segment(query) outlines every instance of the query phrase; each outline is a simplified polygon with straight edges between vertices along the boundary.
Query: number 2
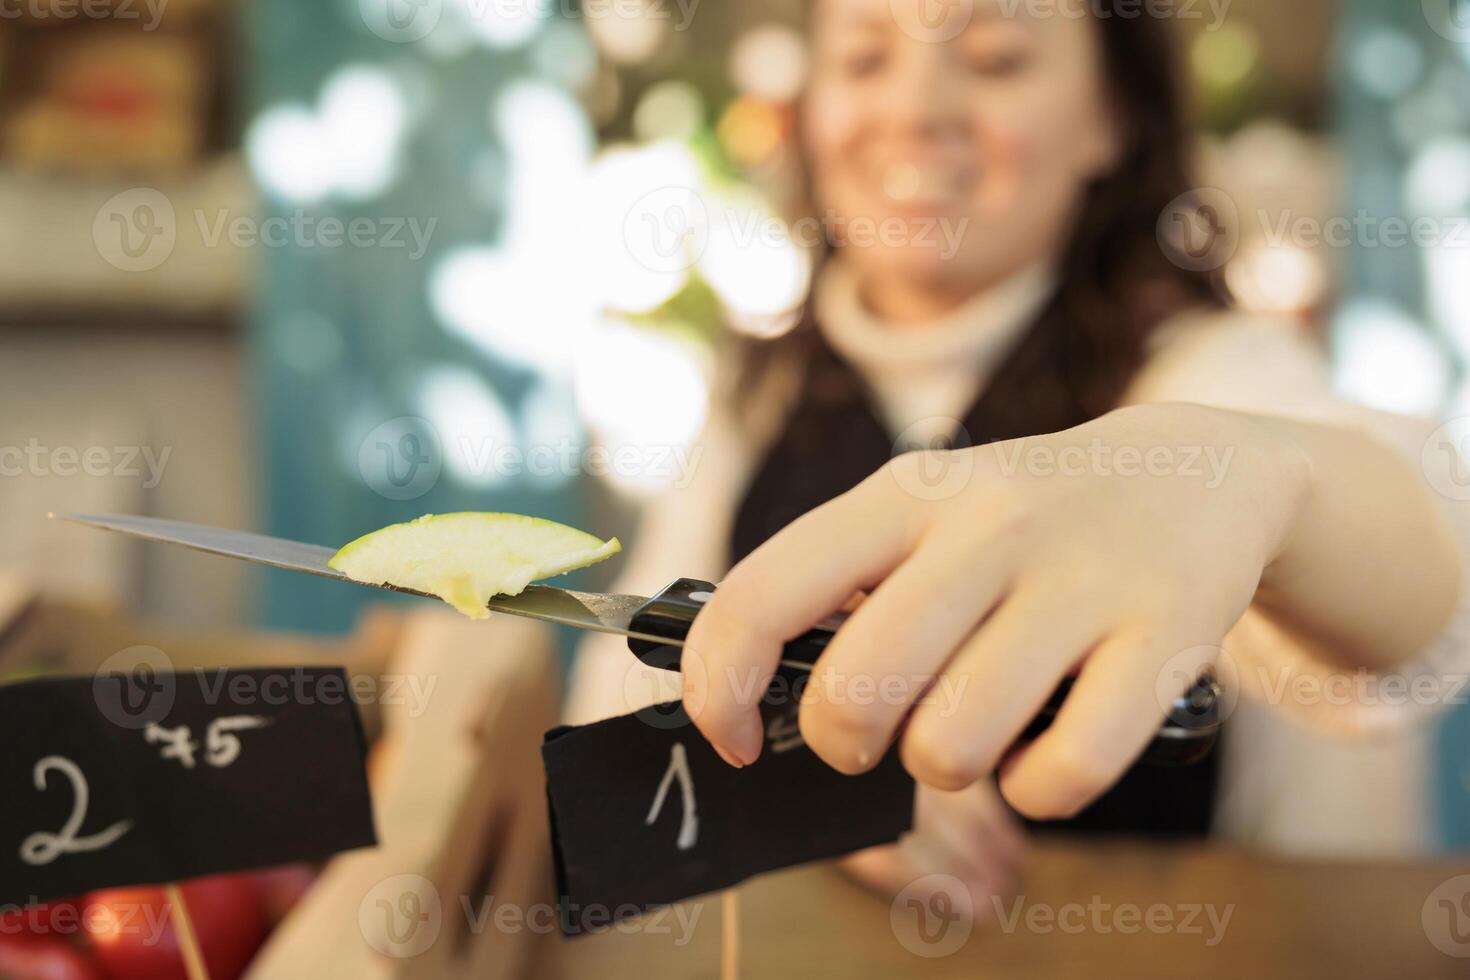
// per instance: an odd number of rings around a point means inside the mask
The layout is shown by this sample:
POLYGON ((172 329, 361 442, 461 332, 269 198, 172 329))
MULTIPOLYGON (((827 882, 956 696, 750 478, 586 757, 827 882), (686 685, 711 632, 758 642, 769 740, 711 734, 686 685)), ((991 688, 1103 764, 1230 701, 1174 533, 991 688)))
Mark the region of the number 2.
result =
POLYGON ((101 833, 86 837, 78 836, 86 817, 89 801, 89 790, 84 774, 72 760, 59 756, 48 756, 38 761, 34 770, 34 780, 37 791, 44 792, 47 787, 47 773, 53 770, 60 772, 71 782, 75 797, 75 803, 71 814, 59 834, 40 832, 33 833, 22 843, 19 854, 22 860, 29 865, 38 866, 49 864, 62 854, 99 851, 114 843, 132 828, 132 821, 119 821, 101 833))

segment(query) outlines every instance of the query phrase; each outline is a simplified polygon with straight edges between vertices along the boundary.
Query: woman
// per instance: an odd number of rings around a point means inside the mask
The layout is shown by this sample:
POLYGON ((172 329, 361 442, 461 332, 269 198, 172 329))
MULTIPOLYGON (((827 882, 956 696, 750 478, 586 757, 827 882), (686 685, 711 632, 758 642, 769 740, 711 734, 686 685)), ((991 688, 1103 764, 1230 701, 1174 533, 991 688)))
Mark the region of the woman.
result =
MULTIPOLYGON (((760 390, 715 410, 694 481, 649 511, 621 586, 645 593, 682 574, 723 582, 689 637, 683 697, 697 726, 732 766, 754 762, 764 741, 755 707, 719 678, 771 671, 784 641, 860 594, 869 594, 819 662, 801 712, 802 737, 822 758, 845 773, 869 769, 893 742, 920 786, 915 835, 847 860, 860 879, 894 889, 931 870, 957 875, 981 898, 1007 886, 1020 846, 1019 833, 991 786, 1022 816, 1096 830, 1154 834, 1208 831, 1217 771, 1212 763, 1183 774, 1129 769, 1174 697, 1212 662, 1244 691, 1333 732, 1398 721, 1413 713, 1392 705, 1295 699, 1270 686, 1271 677, 1391 671, 1430 673, 1463 659, 1462 516, 1426 489, 1418 461, 1428 428, 1335 402, 1316 356, 1287 328, 1225 311, 1203 276, 1169 260, 1155 229, 1186 190, 1185 133, 1166 39, 1172 25, 1143 16, 1059 16, 1061 7, 978 3, 967 25, 930 30, 890 0, 818 0, 814 8, 811 81, 802 106, 802 141, 816 204, 831 215, 834 249, 814 288, 811 324, 756 358, 760 390), (845 677, 936 677, 955 697, 921 702, 922 685, 884 704, 843 697, 845 677), (932 235, 849 242, 843 232, 856 220, 959 229, 957 251, 941 254, 932 235), (1019 749, 1014 740, 1063 677, 1074 672, 1077 685, 1050 731, 1019 749), (889 457, 937 439, 962 448, 889 457)), ((632 710, 656 696, 616 644, 592 642, 579 662, 570 709, 574 721, 632 710)))

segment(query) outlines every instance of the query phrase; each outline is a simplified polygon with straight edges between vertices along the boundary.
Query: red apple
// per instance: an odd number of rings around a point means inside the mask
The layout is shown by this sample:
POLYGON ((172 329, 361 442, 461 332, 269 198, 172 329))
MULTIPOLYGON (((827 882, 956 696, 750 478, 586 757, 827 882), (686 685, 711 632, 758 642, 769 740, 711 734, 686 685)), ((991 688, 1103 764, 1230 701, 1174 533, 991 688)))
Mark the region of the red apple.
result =
POLYGON ((78 950, 63 939, 53 936, 0 934, 0 976, 8 980, 103 980, 103 973, 78 950))
MULTIPOLYGON (((163 887, 139 887, 100 891, 87 896, 83 917, 96 957, 112 980, 188 980, 171 904, 163 887)), ((248 875, 223 875, 192 880, 180 886, 211 980, 238 980, 267 934, 267 924, 257 895, 248 875)))
POLYGON ((81 902, 73 897, 21 907, 0 905, 0 936, 26 935, 64 937, 79 934, 81 927, 81 902))

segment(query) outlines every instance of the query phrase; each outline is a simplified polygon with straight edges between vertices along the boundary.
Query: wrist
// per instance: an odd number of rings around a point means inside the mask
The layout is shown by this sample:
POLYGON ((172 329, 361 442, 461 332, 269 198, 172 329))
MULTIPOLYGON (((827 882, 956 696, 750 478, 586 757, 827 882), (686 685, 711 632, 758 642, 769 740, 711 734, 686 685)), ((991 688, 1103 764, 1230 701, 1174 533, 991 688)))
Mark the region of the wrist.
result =
POLYGON ((1287 419, 1264 416, 1240 415, 1241 419, 1254 430, 1258 439, 1257 445, 1265 460, 1269 474, 1267 492, 1278 524, 1269 549, 1264 571, 1265 578, 1291 553, 1301 519, 1318 491, 1319 471, 1309 447, 1306 427, 1287 419))
POLYGON ((1283 418, 1251 414, 1191 403, 1151 403, 1123 407, 1105 416, 1122 441, 1185 447, 1225 463, 1222 476, 1210 489, 1234 494, 1231 510, 1246 508, 1258 516, 1262 569, 1267 572, 1291 551, 1295 533, 1318 487, 1319 475, 1310 447, 1312 427, 1283 418))

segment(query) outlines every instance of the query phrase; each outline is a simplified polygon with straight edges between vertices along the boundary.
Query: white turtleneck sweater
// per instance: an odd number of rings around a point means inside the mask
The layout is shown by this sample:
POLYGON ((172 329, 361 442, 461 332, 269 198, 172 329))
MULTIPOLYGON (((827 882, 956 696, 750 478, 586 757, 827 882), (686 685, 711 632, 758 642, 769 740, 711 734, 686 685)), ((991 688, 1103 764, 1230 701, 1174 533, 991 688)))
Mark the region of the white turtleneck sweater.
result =
MULTIPOLYGON (((1430 725, 1415 724, 1441 705, 1386 697, 1370 704, 1329 695, 1282 697, 1282 678, 1302 683, 1295 692, 1329 684, 1334 673, 1261 615, 1249 611, 1224 644, 1239 667, 1239 702, 1232 714, 1215 825, 1222 836, 1290 852, 1357 856, 1420 853, 1429 838, 1427 759, 1430 725)), ((892 436, 925 443, 962 417, 1052 294, 1055 282, 1047 269, 1030 269, 931 324, 887 326, 863 307, 853 275, 837 261, 826 267, 814 294, 817 322, 830 346, 863 377, 892 436)), ((1417 467, 1434 423, 1377 413, 1336 398, 1322 357, 1293 323, 1214 311, 1182 317, 1160 329, 1149 358, 1124 399, 1125 403, 1192 402, 1259 414, 1275 414, 1360 429, 1400 449, 1417 467)), ((681 575, 718 581, 729 568, 728 544, 735 511, 771 434, 739 427, 729 406, 715 404, 688 485, 672 488, 648 508, 615 591, 650 595, 681 575)), ((593 636, 580 649, 566 711, 569 722, 584 723, 678 697, 678 675, 645 669, 616 637, 593 636)), ((1470 601, 1465 596, 1446 634, 1404 675, 1433 681, 1445 700, 1470 671, 1470 601)), ((1444 501, 1470 569, 1470 505, 1444 501)))
POLYGON ((920 444, 949 433, 955 420, 963 417, 992 376, 994 370, 1014 348, 1055 291, 1055 277, 1047 266, 1034 266, 993 289, 974 298, 938 321, 895 328, 871 314, 861 301, 855 279, 844 265, 833 261, 818 282, 815 295, 817 322, 830 346, 861 375, 878 400, 874 407, 894 437, 903 435, 920 444))

